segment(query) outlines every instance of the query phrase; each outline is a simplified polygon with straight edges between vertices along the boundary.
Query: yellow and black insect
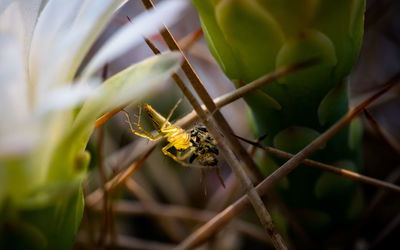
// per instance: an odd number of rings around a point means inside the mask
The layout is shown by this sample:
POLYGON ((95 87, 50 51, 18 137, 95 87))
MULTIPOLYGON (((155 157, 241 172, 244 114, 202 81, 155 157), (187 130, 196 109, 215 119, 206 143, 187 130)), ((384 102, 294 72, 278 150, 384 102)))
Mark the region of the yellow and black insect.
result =
POLYGON ((182 99, 180 99, 170 112, 167 118, 164 117, 147 104, 144 105, 144 110, 150 119, 158 134, 154 135, 142 127, 140 123, 141 115, 141 109, 139 107, 138 122, 136 123, 138 130, 134 129, 128 113, 124 111, 127 118, 127 121, 133 134, 146 138, 152 141, 155 141, 165 137, 169 143, 162 148, 162 152, 183 166, 191 166, 194 161, 198 162, 201 167, 216 167, 218 163, 217 157, 219 153, 216 140, 210 135, 205 126, 198 126, 186 131, 180 127, 170 123, 169 120, 182 99), (176 148, 176 156, 168 150, 171 148, 176 148), (185 160, 189 158, 189 164, 185 160))

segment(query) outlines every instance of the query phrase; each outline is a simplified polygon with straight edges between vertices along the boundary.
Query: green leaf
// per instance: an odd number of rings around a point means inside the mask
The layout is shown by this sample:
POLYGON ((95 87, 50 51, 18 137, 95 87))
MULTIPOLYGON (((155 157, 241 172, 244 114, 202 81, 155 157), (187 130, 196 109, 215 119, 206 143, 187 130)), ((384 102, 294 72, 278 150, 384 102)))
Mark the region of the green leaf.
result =
POLYGON ((98 87, 96 95, 84 103, 72 125, 65 134, 63 141, 59 144, 52 160, 52 164, 57 167, 50 168, 49 178, 55 180, 64 179, 76 176, 77 172, 74 169, 76 165, 77 155, 84 151, 95 124, 96 119, 105 113, 111 110, 131 102, 137 102, 145 96, 154 91, 174 73, 179 68, 182 58, 180 54, 176 52, 167 52, 167 53, 149 58, 124 70, 110 78, 98 87), (62 163, 65 167, 58 166, 62 163))
MULTIPOLYGON (((353 181, 341 176, 327 172, 324 172, 320 177, 317 182, 315 186, 315 191, 314 189, 315 194, 318 198, 327 197, 338 197, 349 192, 349 188, 355 183, 353 181)), ((352 171, 356 171, 356 167, 353 162, 349 161, 341 161, 336 164, 339 168, 348 170, 352 171)))
POLYGON ((274 138, 273 142, 275 147, 281 150, 291 153, 296 153, 301 150, 310 143, 316 138, 320 135, 318 132, 312 129, 304 127, 298 127, 294 126, 283 130, 277 134, 274 138))
POLYGON ((84 202, 82 189, 78 188, 69 193, 65 193, 57 197, 56 203, 50 205, 39 209, 20 210, 16 217, 11 220, 4 223, 0 226, 0 248, 3 249, 55 249, 66 250, 72 248, 76 234, 80 224, 84 208, 84 202))
POLYGON ((361 121, 358 117, 357 119, 354 119, 350 124, 350 128, 348 142, 349 147, 351 150, 355 150, 359 149, 362 139, 363 128, 362 125, 361 121))
POLYGON ((348 110, 348 82, 349 81, 345 80, 341 82, 327 94, 321 102, 318 108, 318 116, 320 124, 324 126, 331 125, 341 118, 348 110))
POLYGON ((234 52, 226 39, 222 31, 217 23, 214 7, 210 1, 198 0, 191 0, 197 9, 200 14, 200 21, 203 28, 204 36, 211 52, 220 65, 222 69, 229 78, 234 79, 240 79, 240 69, 242 68, 240 60, 236 56, 234 52))
MULTIPOLYGON (((226 40, 230 46, 235 52, 235 56, 241 60, 241 66, 239 79, 248 82, 254 80, 268 72, 274 69, 274 60, 265 60, 268 58, 275 58, 281 46, 285 40, 285 36, 280 26, 267 10, 263 8, 253 1, 221 1, 216 7, 216 18, 219 26, 226 40)), ((236 74, 228 71, 226 75, 236 74)))

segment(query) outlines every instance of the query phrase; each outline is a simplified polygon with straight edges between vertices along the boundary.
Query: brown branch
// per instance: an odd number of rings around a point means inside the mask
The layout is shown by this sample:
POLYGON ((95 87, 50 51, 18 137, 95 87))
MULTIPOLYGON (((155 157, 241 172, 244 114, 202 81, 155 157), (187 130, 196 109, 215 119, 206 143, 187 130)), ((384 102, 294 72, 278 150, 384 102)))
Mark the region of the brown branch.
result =
MULTIPOLYGON (((105 240, 105 242, 108 248, 106 249, 113 249, 117 248, 126 249, 130 249, 153 250, 169 250, 174 247, 172 246, 174 245, 169 244, 150 241, 145 240, 128 236, 120 235, 116 235, 116 240, 117 244, 113 245, 110 238, 108 236, 105 240)), ((77 244, 87 248, 90 245, 82 233, 77 234, 76 242, 77 244)))
MULTIPOLYGON (((370 217, 375 210, 385 197, 389 194, 386 189, 380 189, 373 195, 368 206, 364 211, 362 218, 362 224, 367 218, 371 218, 370 217)), ((394 171, 392 172, 385 178, 385 182, 394 184, 400 180, 400 167, 396 167, 394 171)))
POLYGON ((369 249, 377 249, 377 246, 389 235, 399 226, 400 222, 400 213, 398 213, 394 218, 390 220, 389 224, 383 229, 373 241, 369 247, 369 249))
MULTIPOLYGON (((176 221, 169 218, 166 219, 165 217, 155 214, 154 213, 156 221, 159 225, 167 234, 173 241, 178 242, 182 240, 187 233, 183 227, 176 221)), ((144 210, 149 211, 153 211, 154 206, 157 205, 157 201, 153 199, 150 194, 149 194, 131 178, 128 178, 125 184, 127 190, 135 196, 140 202, 144 210)), ((120 212, 117 209, 116 212, 120 212)), ((118 205, 120 203, 117 203, 117 207, 118 205)))
POLYGON ((201 28, 193 32, 181 39, 180 39, 178 43, 180 47, 182 50, 186 50, 190 48, 198 39, 202 37, 203 33, 202 29, 201 28))
MULTIPOLYGON (((127 215, 131 216, 136 215, 136 216, 143 215, 149 215, 164 219, 169 218, 179 219, 188 221, 199 222, 206 222, 213 218, 217 213, 212 211, 196 209, 179 205, 165 205, 156 203, 152 203, 150 208, 146 205, 141 202, 129 201, 120 201, 114 204, 114 211, 120 215, 127 215)), ((271 241, 265 235, 261 228, 245 221, 239 219, 235 219, 229 227, 235 229, 241 233, 257 240, 264 243, 271 244, 271 241)), ((100 212, 101 208, 97 206, 92 207, 95 211, 100 212)))
MULTIPOLYGON (((129 176, 130 176, 141 166, 151 153, 154 149, 156 147, 151 147, 144 156, 137 161, 131 164, 132 165, 122 172, 118 174, 112 179, 105 184, 105 191, 108 192, 116 188, 125 182, 129 176)), ((102 199, 103 199, 104 193, 103 189, 99 188, 87 196, 85 198, 86 205, 89 207, 93 206, 102 199)))
MULTIPOLYGON (((309 166, 315 167, 332 173, 338 175, 357 181, 367 184, 372 185, 379 188, 384 188, 384 189, 400 193, 400 186, 395 185, 391 183, 379 180, 375 178, 370 177, 351 171, 343 169, 337 167, 312 160, 308 159, 304 159, 301 163, 303 163, 309 166)), ((291 159, 294 155, 281 150, 275 148, 262 145, 258 142, 254 142, 236 135, 235 136, 244 141, 248 143, 280 157, 282 158, 291 159)))
MULTIPOLYGON (((255 176, 257 176, 259 171, 256 165, 236 138, 231 135, 233 131, 218 109, 197 75, 177 44, 166 26, 160 33, 166 43, 171 50, 181 51, 184 61, 181 68, 200 98, 206 106, 209 111, 213 116, 215 122, 224 136, 220 135, 213 123, 209 122, 205 113, 191 92, 183 83, 176 74, 172 77, 179 87, 212 135, 218 141, 221 153, 230 165, 233 171, 246 190, 248 198, 252 204, 259 219, 272 239, 274 246, 278 249, 287 249, 283 239, 274 226, 270 215, 260 197, 255 190, 253 184, 240 163, 232 151, 233 150, 244 163, 245 167, 256 173, 255 176)), ((147 9, 153 8, 154 6, 151 0, 141 0, 147 9)))
MULTIPOLYGON (((357 116, 362 112, 362 110, 386 92, 396 84, 397 84, 400 78, 400 72, 393 77, 378 91, 356 107, 355 109, 351 110, 342 118, 331 127, 289 160, 278 169, 260 183, 256 188, 257 192, 261 195, 265 194, 272 187, 294 169, 299 164, 316 150, 321 147, 333 136, 346 126, 357 116)), ((241 198, 220 213, 193 233, 175 249, 190 249, 201 244, 216 233, 219 230, 228 223, 242 211, 249 203, 248 199, 244 195, 241 198)))
POLYGON ((98 129, 97 133, 98 137, 97 145, 98 157, 99 164, 98 165, 98 171, 100 179, 102 192, 103 190, 104 198, 102 204, 102 220, 101 222, 99 236, 97 240, 97 245, 99 248, 103 248, 104 244, 104 240, 107 235, 108 230, 109 218, 108 207, 109 207, 108 203, 109 201, 108 197, 108 193, 106 189, 106 183, 107 181, 104 166, 104 127, 100 126, 98 129))
POLYGON ((370 112, 366 109, 365 108, 364 113, 368 121, 373 128, 384 141, 397 153, 397 156, 400 156, 400 146, 398 142, 392 138, 393 137, 387 134, 387 133, 379 124, 374 118, 370 112))
POLYGON ((95 127, 95 129, 102 125, 108 120, 123 109, 124 108, 127 106, 126 105, 116 108, 109 112, 105 114, 96 120, 95 127))

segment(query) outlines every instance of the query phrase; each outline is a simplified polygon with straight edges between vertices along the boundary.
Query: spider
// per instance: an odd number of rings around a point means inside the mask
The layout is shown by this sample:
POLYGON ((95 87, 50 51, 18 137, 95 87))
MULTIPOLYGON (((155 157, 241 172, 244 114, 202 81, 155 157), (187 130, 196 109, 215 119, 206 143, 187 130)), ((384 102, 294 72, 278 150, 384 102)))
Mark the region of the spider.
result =
POLYGON ((218 162, 217 156, 219 153, 216 140, 210 135, 205 126, 197 126, 188 131, 186 131, 180 127, 170 123, 169 120, 177 107, 182 100, 182 97, 175 105, 170 112, 167 118, 164 117, 155 110, 148 104, 144 104, 144 109, 151 121, 158 134, 154 135, 142 127, 140 123, 141 115, 141 107, 139 107, 138 121, 136 123, 138 130, 134 129, 128 113, 124 110, 128 123, 133 134, 146 138, 152 141, 155 141, 165 137, 169 143, 162 148, 162 152, 183 166, 193 166, 192 163, 196 160, 200 166, 213 168, 217 166, 218 162), (176 156, 168 150, 173 147, 176 149, 176 156), (189 163, 184 161, 189 158, 189 163))

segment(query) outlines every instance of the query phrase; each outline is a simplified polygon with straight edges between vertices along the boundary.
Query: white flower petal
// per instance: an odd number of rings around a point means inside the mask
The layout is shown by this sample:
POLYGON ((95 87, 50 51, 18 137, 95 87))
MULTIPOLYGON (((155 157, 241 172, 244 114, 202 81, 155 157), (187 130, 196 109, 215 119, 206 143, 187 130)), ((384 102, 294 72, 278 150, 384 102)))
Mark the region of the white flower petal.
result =
POLYGON ((18 3, 21 13, 23 17, 22 22, 23 22, 25 31, 24 36, 23 44, 24 50, 24 60, 28 63, 30 45, 31 43, 33 31, 36 24, 37 19, 39 15, 40 10, 44 1, 40 0, 13 0, 18 3))
POLYGON ((79 10, 79 12, 72 24, 62 35, 58 37, 52 52, 48 57, 43 68, 51 68, 51 71, 46 70, 40 80, 41 82, 58 83, 66 83, 72 81, 78 68, 87 52, 95 40, 99 35, 111 18, 115 12, 126 0, 91 0, 84 3, 79 10))
POLYGON ((10 3, 11 5, 12 0, 0 0, 0 14, 7 8, 10 3))
POLYGON ((88 77, 94 73, 99 68, 109 61, 110 61, 119 56, 143 40, 143 38, 157 32, 162 28, 164 23, 169 26, 176 22, 180 17, 182 12, 187 5, 187 1, 177 0, 172 0, 168 1, 164 1, 155 8, 136 17, 132 23, 128 23, 122 28, 111 38, 107 42, 93 58, 82 74, 82 77, 88 77))
POLYGON ((35 87, 41 88, 37 90, 39 95, 49 87, 47 85, 56 83, 49 81, 41 81, 40 77, 48 73, 50 62, 53 58, 56 44, 57 45, 59 36, 65 35, 66 30, 70 27, 76 15, 78 10, 82 3, 82 0, 71 0, 67 1, 63 0, 50 0, 46 5, 38 18, 33 35, 32 40, 29 58, 29 78, 32 84, 35 84, 40 81, 40 85, 35 87))
POLYGON ((1 32, 5 32, 12 33, 12 34, 21 48, 22 48, 24 39, 25 31, 22 19, 23 20, 18 4, 14 2, 10 4, 9 4, 5 10, 1 13, 0 18, 0 30, 1 32))
POLYGON ((0 61, 0 116, 2 120, 7 122, 0 122, 0 138, 5 134, 9 133, 10 131, 30 117, 29 114, 30 110, 28 104, 28 87, 26 79, 26 73, 23 60, 21 45, 16 37, 15 33, 8 31, 0 30, 0 58, 5 59, 0 61))
POLYGON ((117 9, 119 9, 128 0, 90 0, 92 1, 87 1, 81 9, 80 12, 75 20, 73 25, 68 36, 77 45, 76 48, 74 58, 71 60, 74 64, 70 66, 70 76, 73 77, 77 70, 84 57, 90 48, 108 23, 117 9), (81 35, 73 36, 74 33, 83 34, 81 35))
POLYGON ((97 92, 96 90, 100 82, 93 80, 88 84, 79 84, 65 85, 47 93, 47 94, 44 98, 39 101, 38 107, 36 111, 39 116, 41 116, 54 111, 60 111, 73 108, 81 104, 90 97, 94 97, 97 92))

